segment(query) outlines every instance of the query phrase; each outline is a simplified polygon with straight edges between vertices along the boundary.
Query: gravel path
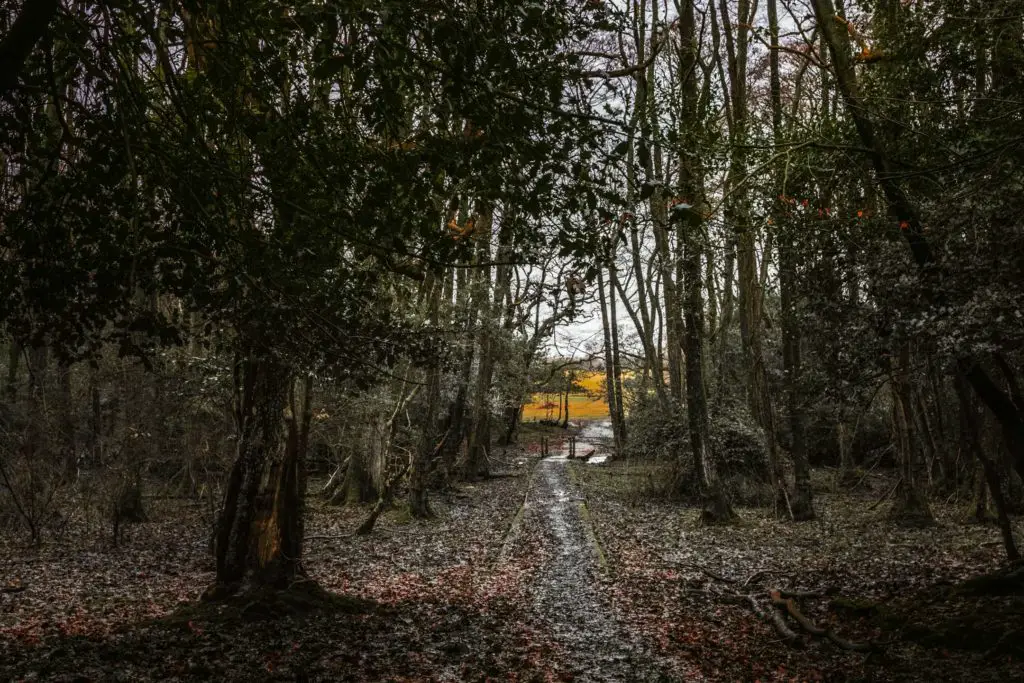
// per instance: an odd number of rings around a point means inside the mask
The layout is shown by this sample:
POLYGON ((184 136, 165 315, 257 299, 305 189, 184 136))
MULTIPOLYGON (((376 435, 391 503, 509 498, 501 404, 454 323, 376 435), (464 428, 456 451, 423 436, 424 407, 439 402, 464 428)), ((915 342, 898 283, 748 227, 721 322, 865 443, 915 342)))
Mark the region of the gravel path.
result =
MULTIPOLYGON (((609 606, 601 600, 595 586, 599 570, 597 552, 583 511, 583 500, 572 486, 567 475, 567 461, 564 455, 555 455, 539 462, 530 487, 523 521, 524 525, 541 525, 549 548, 549 562, 541 571, 534 589, 536 610, 549 625, 557 641, 567 654, 568 661, 558 662, 558 668, 569 671, 578 681, 653 681, 672 680, 634 638, 623 632, 610 615, 609 606)), ((587 437, 586 429, 579 439, 587 437)))

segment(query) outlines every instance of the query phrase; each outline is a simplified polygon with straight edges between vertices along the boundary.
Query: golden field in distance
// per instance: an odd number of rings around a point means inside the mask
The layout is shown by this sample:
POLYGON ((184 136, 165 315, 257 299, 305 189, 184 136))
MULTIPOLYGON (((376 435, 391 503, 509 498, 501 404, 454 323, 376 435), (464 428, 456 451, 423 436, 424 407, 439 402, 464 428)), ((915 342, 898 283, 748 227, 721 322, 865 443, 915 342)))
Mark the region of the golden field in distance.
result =
MULTIPOLYGON (((609 418, 609 412, 605 390, 605 373, 601 371, 579 373, 575 383, 584 389, 569 395, 569 417, 570 421, 583 420, 600 420, 609 418)), ((556 393, 539 393, 533 395, 531 402, 524 406, 522 419, 526 422, 543 419, 556 419, 559 414, 558 403, 561 397, 556 393)))

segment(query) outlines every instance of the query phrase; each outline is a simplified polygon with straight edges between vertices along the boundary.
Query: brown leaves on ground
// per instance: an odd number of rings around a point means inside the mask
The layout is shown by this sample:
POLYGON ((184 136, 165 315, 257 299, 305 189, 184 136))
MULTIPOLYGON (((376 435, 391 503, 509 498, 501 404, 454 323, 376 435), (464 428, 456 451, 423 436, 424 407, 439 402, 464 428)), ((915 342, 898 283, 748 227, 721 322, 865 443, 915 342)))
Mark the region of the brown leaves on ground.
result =
POLYGON ((513 453, 508 466, 513 475, 462 487, 452 496, 432 500, 438 519, 413 523, 398 510, 387 513, 370 537, 352 536, 366 510, 312 506, 306 561, 311 577, 331 592, 366 602, 340 601, 302 615, 195 602, 214 577, 201 515, 185 501, 161 501, 149 517, 155 521, 132 527, 131 536, 119 549, 108 549, 108 540, 71 531, 66 538, 89 537, 90 541, 53 543, 37 551, 19 546, 16 539, 4 539, 0 570, 4 583, 22 582, 26 591, 0 594, 0 680, 299 680, 319 677, 328 680, 478 680, 488 677, 555 678, 549 663, 559 659, 550 638, 525 616, 531 579, 545 558, 536 535, 521 533, 505 562, 496 562, 510 524, 522 500, 531 463, 525 453, 513 453))
POLYGON ((928 529, 897 529, 885 523, 885 506, 869 509, 892 482, 880 482, 876 490, 849 497, 817 491, 818 521, 798 524, 775 521, 767 510, 740 510, 743 520, 739 526, 700 528, 696 509, 639 498, 634 483, 645 480, 640 468, 619 464, 604 466, 577 466, 611 570, 604 583, 618 617, 656 643, 660 653, 679 662, 693 680, 836 681, 1024 680, 1024 658, 1006 642, 994 651, 996 633, 1020 634, 1024 601, 1020 597, 968 598, 953 589, 967 578, 997 569, 1002 558, 995 527, 964 523, 969 511, 954 504, 933 506, 939 525, 928 529), (843 650, 825 638, 813 638, 792 621, 789 625, 800 635, 799 649, 786 646, 772 626, 757 618, 749 604, 733 597, 755 593, 770 608, 769 589, 819 594, 798 599, 799 609, 817 625, 849 640, 881 642, 879 651, 868 654, 843 650), (986 646, 966 638, 965 623, 988 624, 989 638, 986 646), (983 618, 971 618, 980 608, 983 618))
MULTIPOLYGON (((531 507, 509 533, 525 495, 537 453, 528 447, 512 454, 505 467, 514 475, 469 485, 432 500, 437 519, 413 522, 399 510, 389 511, 368 538, 353 535, 366 510, 311 506, 305 559, 311 578, 340 598, 300 605, 299 609, 256 603, 199 603, 196 598, 213 579, 208 514, 186 500, 150 500, 148 522, 133 527, 119 548, 109 548, 109 537, 72 523, 63 539, 33 550, 8 537, 0 542, 0 606, 0 680, 78 680, 574 680, 573 657, 559 646, 551 615, 538 608, 557 561, 558 538, 531 507)), ((796 524, 773 521, 766 510, 741 510, 743 523, 732 527, 700 528, 696 509, 642 495, 643 468, 575 463, 567 465, 587 500, 588 517, 609 564, 589 601, 616 621, 606 629, 620 631, 680 680, 839 681, 1023 680, 1024 600, 1018 595, 968 594, 956 588, 966 579, 998 569, 1002 554, 994 527, 964 523, 969 511, 953 503, 933 507, 939 525, 928 529, 896 529, 885 523, 886 505, 873 505, 893 483, 883 478, 854 495, 834 496, 818 481, 818 521, 796 524), (772 610, 771 590, 794 592, 801 616, 847 640, 880 644, 872 653, 850 652, 788 620, 800 647, 790 647, 745 599, 754 595, 763 611, 772 610)), ((575 595, 569 584, 561 587, 568 601, 575 595)))

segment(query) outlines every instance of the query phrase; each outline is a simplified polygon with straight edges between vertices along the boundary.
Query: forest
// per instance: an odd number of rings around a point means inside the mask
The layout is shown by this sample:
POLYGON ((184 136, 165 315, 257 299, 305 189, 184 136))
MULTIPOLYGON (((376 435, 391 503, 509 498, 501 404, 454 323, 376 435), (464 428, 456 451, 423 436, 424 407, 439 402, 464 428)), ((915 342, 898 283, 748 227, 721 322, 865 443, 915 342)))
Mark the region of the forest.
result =
POLYGON ((1011 0, 0 0, 0 463, 0 679, 15 681, 1024 681, 1024 378, 1024 4, 1011 0))

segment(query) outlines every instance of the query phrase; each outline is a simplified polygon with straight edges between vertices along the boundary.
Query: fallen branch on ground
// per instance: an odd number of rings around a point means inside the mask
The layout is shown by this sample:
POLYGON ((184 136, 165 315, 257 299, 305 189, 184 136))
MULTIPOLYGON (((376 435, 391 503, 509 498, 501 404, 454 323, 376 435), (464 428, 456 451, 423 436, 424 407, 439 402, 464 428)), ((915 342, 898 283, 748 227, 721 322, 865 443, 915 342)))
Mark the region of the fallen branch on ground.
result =
POLYGON ((774 609, 766 610, 762 609, 756 598, 752 595, 748 595, 744 597, 751 606, 756 615, 765 621, 771 624, 786 643, 792 646, 797 647, 801 646, 802 642, 797 635, 788 625, 780 612, 774 609))
POLYGON ((807 632, 816 636, 825 637, 844 650, 867 652, 874 649, 873 643, 867 642, 855 642, 840 637, 830 630, 819 627, 801 612, 793 598, 783 597, 780 590, 770 590, 769 596, 772 603, 776 608, 783 609, 807 632))

